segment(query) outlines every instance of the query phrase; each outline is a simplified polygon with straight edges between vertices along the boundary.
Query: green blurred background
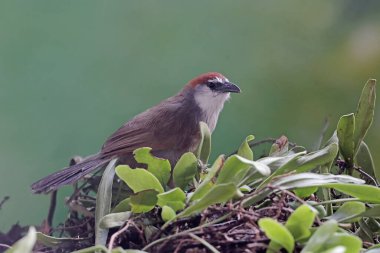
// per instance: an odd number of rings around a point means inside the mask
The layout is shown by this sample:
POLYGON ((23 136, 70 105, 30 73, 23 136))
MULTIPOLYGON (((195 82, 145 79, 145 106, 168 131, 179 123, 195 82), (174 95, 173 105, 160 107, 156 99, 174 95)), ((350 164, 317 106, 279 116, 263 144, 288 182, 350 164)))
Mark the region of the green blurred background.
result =
MULTIPOLYGON (((357 1, 353 0, 329 1, 275 0, 259 1, 120 1, 25 1, 5 0, 0 2, 0 197, 11 196, 0 211, 0 230, 5 230, 18 220, 22 224, 38 224, 46 217, 49 198, 45 195, 32 195, 28 186, 36 180, 65 166, 73 155, 87 155, 97 151, 107 136, 134 115, 176 93, 189 79, 203 72, 220 71, 242 88, 242 94, 232 96, 231 102, 226 105, 213 136, 213 155, 232 152, 247 134, 253 134, 259 139, 285 134, 293 141, 312 149, 317 141, 325 117, 330 118, 330 135, 340 115, 354 111, 362 88, 368 78, 380 78, 380 1, 357 1)), ((380 111, 377 105, 375 121, 366 139, 380 167, 379 142, 380 111)), ((63 217, 65 211, 62 192, 59 196, 59 218, 63 217)))

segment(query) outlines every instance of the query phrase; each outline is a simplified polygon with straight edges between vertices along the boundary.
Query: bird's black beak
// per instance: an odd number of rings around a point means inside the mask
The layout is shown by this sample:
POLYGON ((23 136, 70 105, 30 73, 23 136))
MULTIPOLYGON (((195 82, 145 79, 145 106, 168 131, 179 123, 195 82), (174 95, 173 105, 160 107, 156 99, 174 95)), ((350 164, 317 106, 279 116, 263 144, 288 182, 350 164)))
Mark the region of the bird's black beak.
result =
POLYGON ((239 92, 241 92, 240 88, 236 85, 232 83, 228 82, 224 82, 223 85, 220 86, 219 91, 222 92, 241 93, 239 92))

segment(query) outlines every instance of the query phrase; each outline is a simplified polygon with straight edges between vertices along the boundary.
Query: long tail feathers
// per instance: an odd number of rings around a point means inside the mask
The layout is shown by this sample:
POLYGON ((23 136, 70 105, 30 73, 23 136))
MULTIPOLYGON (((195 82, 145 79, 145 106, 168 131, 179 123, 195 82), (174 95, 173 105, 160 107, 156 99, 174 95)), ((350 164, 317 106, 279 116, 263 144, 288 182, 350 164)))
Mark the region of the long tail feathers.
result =
POLYGON ((90 158, 79 163, 63 169, 48 176, 39 180, 31 185, 32 193, 47 193, 56 189, 64 185, 70 184, 75 182, 82 178, 86 175, 107 164, 111 160, 109 159, 90 158))

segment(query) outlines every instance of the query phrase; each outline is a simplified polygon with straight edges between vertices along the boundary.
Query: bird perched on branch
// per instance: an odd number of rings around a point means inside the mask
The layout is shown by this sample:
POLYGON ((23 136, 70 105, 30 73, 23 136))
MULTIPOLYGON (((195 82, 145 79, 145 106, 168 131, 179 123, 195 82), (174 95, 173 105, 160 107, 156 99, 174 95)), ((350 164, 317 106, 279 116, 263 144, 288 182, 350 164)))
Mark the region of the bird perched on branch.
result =
POLYGON ((229 98, 231 93, 240 93, 239 87, 231 82, 221 74, 216 72, 209 72, 201 75, 189 81, 179 93, 163 101, 157 105, 136 116, 126 123, 109 137, 101 148, 100 152, 86 158, 82 161, 76 164, 63 169, 37 181, 31 186, 33 193, 47 193, 54 190, 64 185, 70 184, 82 178, 89 173, 93 172, 103 167, 113 159, 118 157, 118 163, 123 164, 127 164, 132 167, 137 164, 133 156, 133 151, 138 148, 143 147, 151 147, 153 155, 161 158, 168 159, 173 166, 184 152, 194 152, 197 148, 201 139, 199 125, 200 120, 204 122, 209 126, 211 133, 214 129, 224 104, 229 98))

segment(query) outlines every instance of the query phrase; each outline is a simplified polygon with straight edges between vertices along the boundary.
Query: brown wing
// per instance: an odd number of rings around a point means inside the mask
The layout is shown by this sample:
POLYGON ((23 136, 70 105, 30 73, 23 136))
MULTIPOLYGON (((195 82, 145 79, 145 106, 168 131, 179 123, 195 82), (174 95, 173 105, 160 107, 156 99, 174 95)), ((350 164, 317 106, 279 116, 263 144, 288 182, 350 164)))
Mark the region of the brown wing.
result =
MULTIPOLYGON (((154 151, 177 150, 187 149, 186 145, 189 145, 189 139, 192 139, 198 130, 198 122, 194 125, 195 127, 189 125, 189 119, 194 114, 181 110, 183 103, 183 97, 178 95, 162 102, 158 105, 138 115, 130 121, 125 124, 109 137, 103 146, 100 154, 105 157, 120 156, 131 153, 136 149, 140 147, 151 147, 154 151)), ((190 120, 191 123, 195 120, 190 120)))

